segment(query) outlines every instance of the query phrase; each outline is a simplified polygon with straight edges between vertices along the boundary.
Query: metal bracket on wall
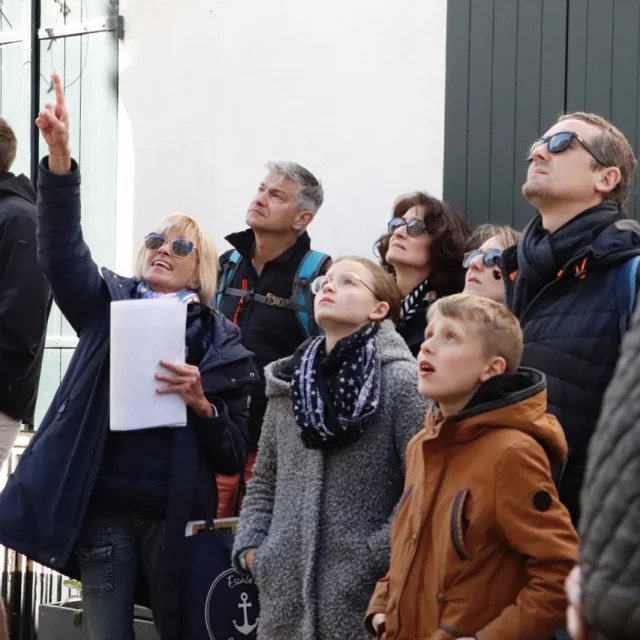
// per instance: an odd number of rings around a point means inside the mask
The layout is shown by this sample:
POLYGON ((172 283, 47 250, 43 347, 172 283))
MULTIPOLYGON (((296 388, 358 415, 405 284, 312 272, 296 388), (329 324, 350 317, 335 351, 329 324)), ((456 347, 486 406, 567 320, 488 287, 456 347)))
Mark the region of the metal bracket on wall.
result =
POLYGON ((124 18, 121 14, 117 16, 108 18, 101 20, 97 20, 74 24, 62 25, 57 25, 53 27, 43 27, 38 30, 38 36, 40 40, 47 40, 62 37, 74 36, 109 31, 116 31, 118 39, 123 40, 125 35, 124 22, 124 18))

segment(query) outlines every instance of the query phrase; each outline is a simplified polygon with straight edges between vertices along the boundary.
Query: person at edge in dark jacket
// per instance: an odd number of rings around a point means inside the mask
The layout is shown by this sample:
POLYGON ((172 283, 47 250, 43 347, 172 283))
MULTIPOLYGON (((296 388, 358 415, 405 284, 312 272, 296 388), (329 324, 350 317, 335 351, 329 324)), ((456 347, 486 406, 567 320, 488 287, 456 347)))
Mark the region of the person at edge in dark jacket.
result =
MULTIPOLYGON (((10 170, 17 155, 17 140, 14 132, 6 120, 0 117, 0 468, 9 456, 22 422, 33 427, 35 406, 45 344, 46 327, 51 304, 51 294, 44 275, 37 264, 36 247, 36 194, 28 178, 24 175, 15 176, 10 170)), ((8 638, 3 605, 0 599, 0 640, 8 638)))
POLYGON ((51 304, 51 294, 45 277, 37 264, 36 245, 36 194, 28 178, 24 175, 15 176, 10 170, 17 154, 17 141, 13 130, 5 120, 0 117, 0 467, 7 458, 17 436, 21 423, 33 426, 37 392, 45 344, 46 327, 51 304))
MULTIPOLYGON (((523 365, 541 370, 547 375, 549 412, 557 417, 566 434, 569 450, 567 464, 554 472, 561 499, 570 511, 574 525, 579 519, 579 496, 584 474, 587 449, 596 424, 605 390, 613 375, 624 330, 621 314, 628 311, 628 304, 620 306, 617 293, 619 273, 640 251, 640 225, 629 217, 623 206, 628 197, 636 166, 633 151, 623 134, 609 122, 597 115, 578 112, 561 116, 545 135, 532 144, 527 156, 529 167, 522 193, 539 212, 526 227, 517 246, 503 252, 503 275, 506 288, 505 301, 520 321, 524 335, 523 365)), ((624 282, 625 291, 629 291, 631 284, 624 282)))
MULTIPOLYGON (((229 235, 225 238, 240 255, 240 260, 235 267, 229 263, 233 250, 223 254, 220 261, 220 281, 219 285, 218 310, 241 328, 243 344, 255 354, 256 363, 262 372, 269 363, 292 355, 299 345, 309 337, 301 325, 299 313, 281 303, 290 299, 295 288, 296 275, 311 248, 311 241, 306 229, 321 208, 324 197, 323 186, 310 171, 293 162, 271 162, 267 164, 268 174, 260 184, 246 214, 246 223, 249 229, 229 235)), ((249 451, 245 476, 247 480, 251 477, 266 406, 265 383, 262 374, 261 383, 253 388, 251 395, 249 429, 249 451)), ((308 278, 304 291, 308 307, 304 316, 314 328, 312 298, 309 287, 313 278, 326 272, 330 263, 329 256, 322 256, 312 277, 308 278)), ((219 485, 226 496, 236 488, 223 480, 219 485)), ((218 511, 220 516, 233 514, 218 511)), ((234 504, 235 500, 228 498, 228 502, 234 504)))
POLYGON ((186 522, 206 517, 205 501, 217 498, 213 473, 236 474, 243 468, 246 453, 248 384, 258 376, 249 352, 241 344, 238 328, 198 300, 209 300, 214 292, 217 261, 213 244, 192 219, 176 213, 148 235, 138 257, 138 273, 135 278, 121 277, 104 268, 101 275, 83 239, 80 218, 80 172, 69 147, 69 119, 60 76, 54 75, 56 105, 47 105, 36 122, 50 151, 40 164, 38 204, 38 257, 59 307, 80 338, 66 374, 39 429, 0 496, 0 542, 46 566, 81 579, 85 631, 88 639, 133 639, 133 606, 137 591, 148 595, 158 631, 163 640, 180 640, 180 586, 186 522), (197 351, 196 364, 178 365, 163 361, 158 393, 180 393, 189 410, 185 428, 160 428, 118 433, 109 431, 109 346, 111 301, 172 295, 189 305, 186 331, 187 363, 197 351), (139 590, 144 581, 149 592, 139 590))
POLYGON ((375 249, 380 258, 381 265, 395 276, 403 298, 400 317, 395 327, 405 340, 413 355, 417 356, 424 337, 428 307, 436 299, 463 291, 465 271, 462 263, 470 233, 469 227, 461 214, 449 204, 421 191, 400 196, 394 205, 391 219, 388 224, 387 233, 376 242, 375 249))
POLYGON ((497 302, 503 302, 505 289, 500 266, 502 252, 506 249, 517 244, 520 234, 509 226, 489 224, 479 226, 473 233, 468 244, 471 248, 465 255, 463 265, 466 270, 464 293, 489 298, 497 302))

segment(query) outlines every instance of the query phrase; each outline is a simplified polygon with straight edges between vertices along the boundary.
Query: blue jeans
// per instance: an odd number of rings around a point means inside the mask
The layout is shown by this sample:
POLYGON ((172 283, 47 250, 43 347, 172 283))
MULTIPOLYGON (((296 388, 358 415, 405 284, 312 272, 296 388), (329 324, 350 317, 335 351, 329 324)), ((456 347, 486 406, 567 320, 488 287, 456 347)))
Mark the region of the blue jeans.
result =
POLYGON ((83 613, 85 632, 88 640, 133 640, 135 636, 133 628, 134 604, 137 577, 141 568, 149 587, 151 604, 156 630, 160 628, 161 605, 160 598, 160 560, 163 546, 164 522, 159 519, 148 519, 131 516, 112 516, 90 515, 85 519, 77 542, 76 551, 81 573, 83 613))

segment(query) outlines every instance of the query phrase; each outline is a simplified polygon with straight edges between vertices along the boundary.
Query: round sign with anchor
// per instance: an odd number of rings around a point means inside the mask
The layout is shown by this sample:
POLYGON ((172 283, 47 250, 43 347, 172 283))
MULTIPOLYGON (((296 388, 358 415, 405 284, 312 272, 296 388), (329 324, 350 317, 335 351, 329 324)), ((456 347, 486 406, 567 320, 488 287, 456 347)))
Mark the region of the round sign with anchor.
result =
POLYGON ((258 591, 252 577, 238 574, 232 568, 218 575, 211 585, 207 597, 205 607, 205 615, 206 625, 210 640, 256 640, 259 617, 259 610, 258 591), (223 611, 228 615, 219 615, 223 611))

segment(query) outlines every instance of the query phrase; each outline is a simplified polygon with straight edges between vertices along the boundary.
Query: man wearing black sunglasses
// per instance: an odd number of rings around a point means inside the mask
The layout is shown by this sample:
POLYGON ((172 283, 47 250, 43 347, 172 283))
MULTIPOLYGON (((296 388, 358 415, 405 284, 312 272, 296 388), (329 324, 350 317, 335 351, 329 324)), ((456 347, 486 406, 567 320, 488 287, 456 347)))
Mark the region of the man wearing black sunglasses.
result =
MULTIPOLYGON (((260 184, 246 214, 247 230, 229 235, 226 239, 235 248, 221 257, 218 291, 216 301, 219 311, 241 328, 244 345, 255 353, 255 361, 262 369, 271 362, 292 355, 295 350, 315 329, 313 314, 313 295, 309 284, 318 276, 326 272, 330 262, 329 256, 311 249, 311 240, 306 230, 322 205, 324 196, 322 185, 310 171, 294 162, 273 162, 267 164, 268 174, 260 184)), ((266 403, 263 385, 256 385, 252 391, 250 410, 249 432, 250 438, 247 474, 249 478, 257 449, 266 403)))
POLYGON ((574 113, 562 116, 543 136, 532 144, 527 155, 529 169, 522 193, 539 212, 525 229, 518 245, 505 251, 502 255, 506 302, 521 321, 525 342, 523 365, 542 370, 547 376, 549 409, 562 423, 569 445, 569 456, 564 468, 555 471, 561 498, 577 524, 579 515, 579 498, 585 467, 588 444, 595 428, 604 392, 614 372, 621 338, 628 324, 637 286, 635 277, 640 253, 640 225, 629 218, 623 206, 628 197, 636 166, 633 150, 623 134, 609 122, 594 114, 574 113))

